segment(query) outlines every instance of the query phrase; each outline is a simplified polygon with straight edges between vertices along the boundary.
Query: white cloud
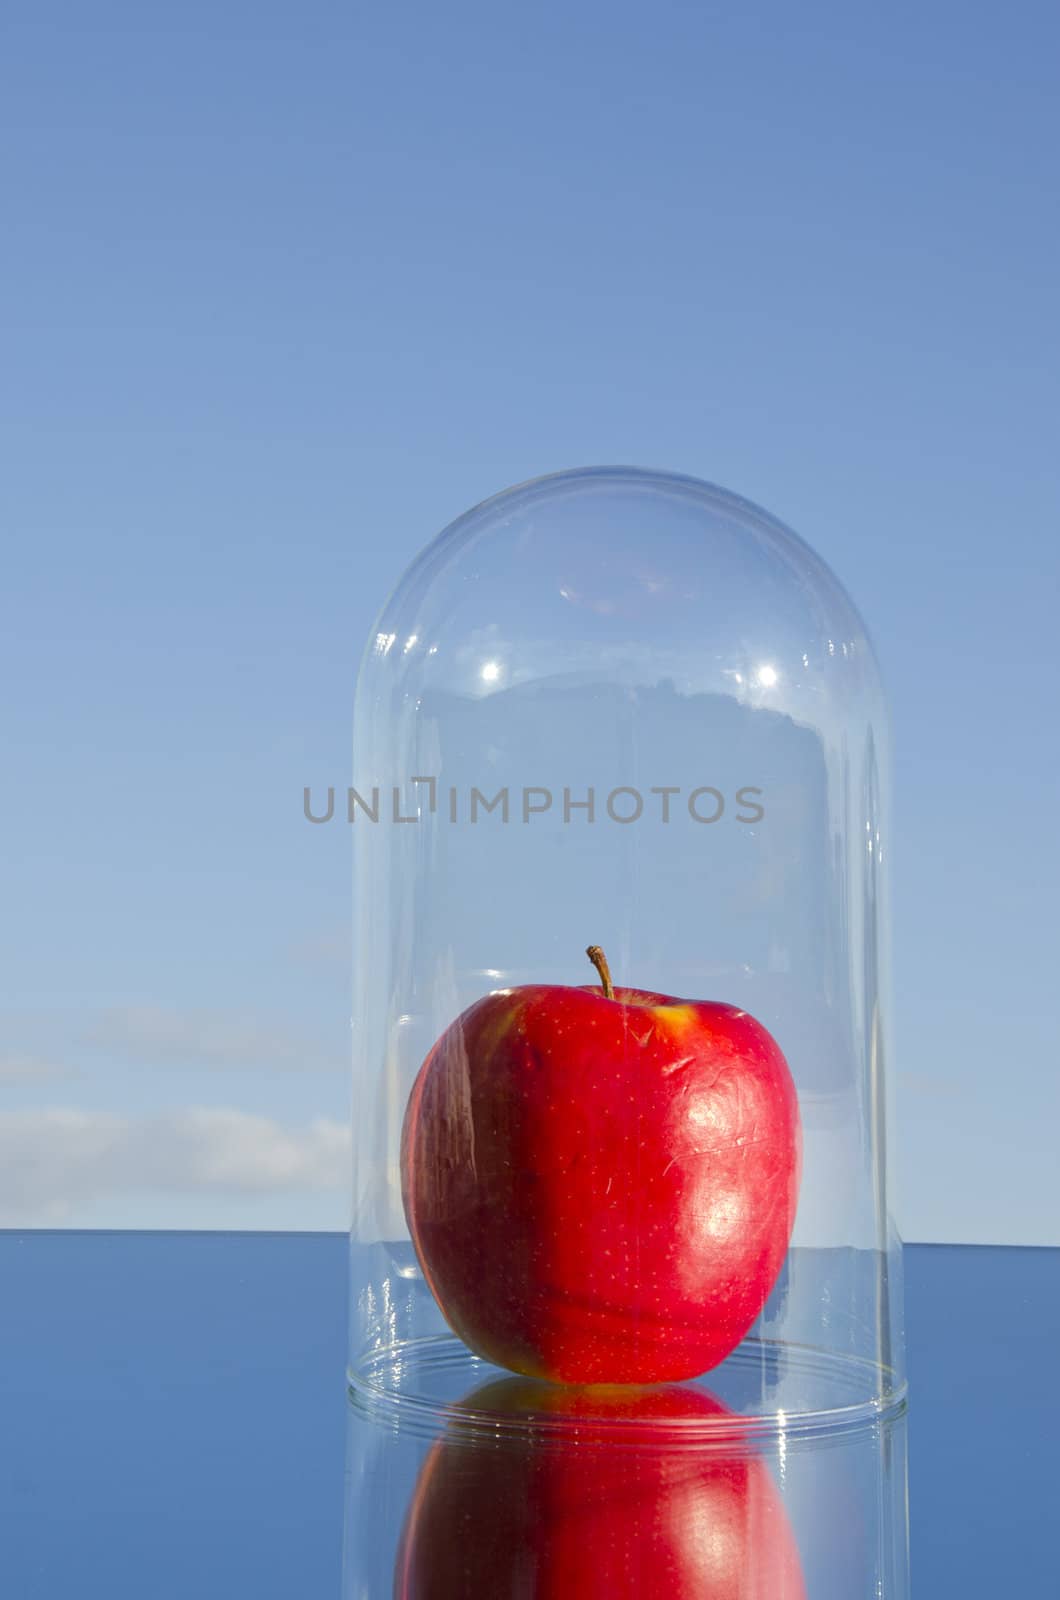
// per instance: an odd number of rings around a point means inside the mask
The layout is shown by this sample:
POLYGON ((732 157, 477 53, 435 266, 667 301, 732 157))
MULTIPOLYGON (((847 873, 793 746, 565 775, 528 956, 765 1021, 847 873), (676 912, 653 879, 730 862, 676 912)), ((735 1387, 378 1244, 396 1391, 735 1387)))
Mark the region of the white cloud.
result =
POLYGON ((0 1083, 27 1082, 37 1082, 73 1076, 75 1070, 56 1061, 29 1053, 12 1052, 0 1056, 0 1083))
POLYGON ((66 1226, 75 1223, 79 1209, 118 1197, 170 1193, 232 1197, 329 1191, 338 1194, 348 1189, 350 1138, 346 1124, 320 1117, 301 1127, 288 1127, 269 1118, 232 1109, 193 1107, 153 1116, 131 1117, 110 1113, 55 1107, 0 1112, 0 1226, 66 1226))
POLYGON ((346 926, 306 936, 292 945, 289 952, 292 959, 301 965, 347 971, 352 963, 352 932, 346 926))
POLYGON ((87 1044, 150 1065, 342 1070, 347 1063, 317 1039, 304 1038, 277 1023, 221 1011, 189 1010, 151 1006, 116 1008, 103 1013, 86 1033, 87 1044))

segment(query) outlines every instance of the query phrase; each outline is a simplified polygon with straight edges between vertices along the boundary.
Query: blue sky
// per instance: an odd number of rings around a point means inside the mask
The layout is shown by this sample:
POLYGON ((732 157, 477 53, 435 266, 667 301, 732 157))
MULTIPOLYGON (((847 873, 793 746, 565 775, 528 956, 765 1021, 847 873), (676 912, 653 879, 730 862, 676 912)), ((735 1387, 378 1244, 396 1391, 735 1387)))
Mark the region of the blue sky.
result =
POLYGON ((722 483, 774 510, 830 560, 870 622, 891 686, 896 729, 895 1041, 902 1119, 900 1219, 910 1238, 1060 1242, 1055 1189, 1056 1062, 1058 417, 1057 12, 1047 5, 918 7, 615 5, 311 7, 188 4, 168 13, 104 2, 7 7, 0 80, 4 190, 0 650, 4 711, 0 1127, 0 1221, 123 1226, 343 1226, 347 1089, 349 832, 304 824, 301 787, 347 780, 353 671, 372 618, 408 560, 446 521, 491 491, 562 465, 617 461, 671 467, 722 483))

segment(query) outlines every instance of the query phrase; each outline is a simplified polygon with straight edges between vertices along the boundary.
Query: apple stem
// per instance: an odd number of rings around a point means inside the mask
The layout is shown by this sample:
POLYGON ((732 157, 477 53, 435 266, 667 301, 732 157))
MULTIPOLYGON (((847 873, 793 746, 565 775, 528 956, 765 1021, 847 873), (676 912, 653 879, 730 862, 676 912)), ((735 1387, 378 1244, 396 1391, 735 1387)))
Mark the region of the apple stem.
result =
POLYGON ((614 990, 608 963, 602 948, 596 945, 591 945, 586 949, 586 954, 599 973, 605 998, 611 1001, 614 997, 614 990))

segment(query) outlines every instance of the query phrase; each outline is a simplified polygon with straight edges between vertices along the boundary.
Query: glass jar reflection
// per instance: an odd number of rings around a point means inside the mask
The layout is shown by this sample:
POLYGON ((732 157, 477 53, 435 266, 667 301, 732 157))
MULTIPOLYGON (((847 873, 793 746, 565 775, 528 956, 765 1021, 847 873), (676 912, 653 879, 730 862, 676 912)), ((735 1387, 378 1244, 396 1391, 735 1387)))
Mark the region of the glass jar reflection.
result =
POLYGON ((472 1395, 467 1404, 499 1421, 491 1435, 463 1428, 458 1417, 429 1452, 420 1473, 399 1546, 394 1585, 395 1600, 461 1600, 465 1597, 533 1596, 545 1600, 646 1600, 653 1595, 677 1600, 804 1600, 805 1592, 794 1535, 768 1467, 734 1437, 717 1441, 681 1438, 699 1424, 714 1425, 731 1415, 703 1389, 572 1390, 511 1378, 487 1385, 472 1395))

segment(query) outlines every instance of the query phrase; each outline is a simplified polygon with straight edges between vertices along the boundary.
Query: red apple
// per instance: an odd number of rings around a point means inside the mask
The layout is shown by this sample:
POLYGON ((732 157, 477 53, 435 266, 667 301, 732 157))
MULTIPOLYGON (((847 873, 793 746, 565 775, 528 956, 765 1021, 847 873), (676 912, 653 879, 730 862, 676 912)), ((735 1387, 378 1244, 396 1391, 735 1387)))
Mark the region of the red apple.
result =
POLYGON ((454 1425, 427 1455, 408 1513, 396 1564, 394 1600, 501 1600, 527 1595, 539 1600, 806 1600, 800 1562, 790 1523, 767 1466, 740 1440, 737 1421, 724 1442, 682 1438, 690 1424, 710 1427, 729 1414, 705 1391, 680 1389, 584 1391, 511 1379, 489 1385, 463 1404, 479 1413, 512 1413, 508 1428, 470 1430, 454 1425))
POLYGON ((645 1384, 688 1379, 713 1367, 734 1349, 758 1317, 783 1263, 793 1226, 799 1181, 801 1143, 796 1091, 783 1055, 766 1028, 736 1006, 613 987, 602 952, 590 947, 603 987, 525 986, 488 995, 470 1007, 442 1034, 420 1070, 407 1106, 401 1150, 403 1198, 411 1236, 427 1282, 451 1327, 482 1357, 521 1373, 573 1384, 645 1384))

